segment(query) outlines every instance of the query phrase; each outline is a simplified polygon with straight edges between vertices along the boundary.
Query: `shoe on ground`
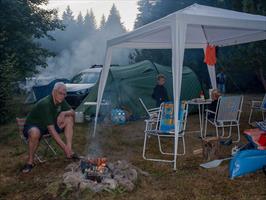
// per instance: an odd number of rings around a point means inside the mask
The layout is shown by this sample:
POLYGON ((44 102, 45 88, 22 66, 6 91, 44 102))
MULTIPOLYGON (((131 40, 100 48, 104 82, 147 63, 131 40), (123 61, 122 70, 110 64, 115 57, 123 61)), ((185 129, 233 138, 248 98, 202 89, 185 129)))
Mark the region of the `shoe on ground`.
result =
POLYGON ((27 174, 25 173, 30 173, 33 168, 33 165, 31 164, 26 164, 22 167, 21 172, 27 174))

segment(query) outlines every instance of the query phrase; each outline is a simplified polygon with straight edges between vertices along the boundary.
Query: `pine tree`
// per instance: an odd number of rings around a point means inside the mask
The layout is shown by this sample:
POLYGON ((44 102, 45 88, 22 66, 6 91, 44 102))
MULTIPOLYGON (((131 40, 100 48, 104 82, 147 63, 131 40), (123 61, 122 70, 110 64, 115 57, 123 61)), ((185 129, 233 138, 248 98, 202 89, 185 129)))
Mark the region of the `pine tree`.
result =
POLYGON ((66 26, 73 24, 75 22, 73 12, 70 8, 69 4, 64 12, 63 11, 62 17, 63 21, 66 26))
POLYGON ((84 22, 83 17, 81 13, 78 16, 76 21, 73 14, 73 12, 70 7, 71 6, 67 6, 66 10, 63 12, 62 17, 62 22, 65 26, 65 28, 63 32, 58 32, 56 39, 57 39, 57 42, 61 48, 61 50, 71 49, 73 43, 81 38, 83 38, 85 34, 83 30, 83 26, 84 22))
POLYGON ((77 24, 81 26, 84 24, 84 20, 81 12, 80 11, 77 17, 77 24))
POLYGON ((87 12, 85 16, 84 25, 86 32, 86 33, 90 33, 95 32, 97 27, 96 24, 96 20, 92 9, 91 8, 89 13, 87 9, 87 12))
MULTIPOLYGON (((242 86, 242 92, 249 88, 250 90, 254 91, 259 89, 261 85, 265 92, 266 90, 266 80, 264 75, 266 68, 266 41, 259 41, 257 42, 251 43, 229 47, 221 49, 220 54, 219 53, 220 58, 219 62, 221 67, 226 68, 226 71, 231 74, 242 74, 242 76, 232 76, 232 80, 238 84, 242 86), (256 78, 251 82, 256 82, 256 88, 251 88, 250 84, 243 82, 243 74, 247 74, 247 79, 252 77, 256 78), (227 58, 230 57, 230 59, 227 58), (241 70, 241 72, 238 71, 241 70)), ((234 10, 238 10, 254 14, 266 15, 266 2, 263 0, 243 0, 236 3, 235 1, 232 5, 234 10)))
POLYGON ((137 16, 134 26, 134 28, 137 28, 142 26, 152 21, 151 8, 152 10, 152 2, 151 4, 150 0, 139 0, 138 3, 138 8, 139 14, 137 16))
POLYGON ((103 29, 106 23, 106 19, 104 15, 102 15, 100 23, 100 25, 99 29, 103 29))
POLYGON ((11 98, 13 85, 14 82, 22 79, 28 75, 32 75, 36 71, 36 67, 39 66, 46 67, 46 57, 53 55, 53 53, 41 47, 39 43, 36 42, 36 39, 43 38, 54 39, 49 33, 57 28, 63 29, 63 27, 58 20, 56 10, 48 10, 44 9, 39 6, 48 1, 44 0, 33 1, 16 0, 1 0, 0 3, 0 112, 1 118, 0 123, 5 122, 9 115, 12 107, 8 105, 11 98))
MULTIPOLYGON (((96 36, 102 39, 98 42, 105 50, 106 46, 106 41, 123 33, 127 31, 121 22, 121 18, 119 12, 114 4, 112 6, 108 17, 106 23, 104 23, 104 18, 102 18, 101 24, 102 24, 98 33, 100 33, 96 36)), ((112 62, 118 64, 128 64, 129 62, 128 55, 129 57, 129 50, 121 49, 117 49, 113 51, 112 56, 112 62)))
POLYGON ((118 30, 116 32, 118 33, 125 32, 126 29, 125 28, 121 22, 121 18, 119 12, 116 7, 114 3, 110 11, 110 13, 104 27, 106 29, 116 31, 114 30, 118 30))

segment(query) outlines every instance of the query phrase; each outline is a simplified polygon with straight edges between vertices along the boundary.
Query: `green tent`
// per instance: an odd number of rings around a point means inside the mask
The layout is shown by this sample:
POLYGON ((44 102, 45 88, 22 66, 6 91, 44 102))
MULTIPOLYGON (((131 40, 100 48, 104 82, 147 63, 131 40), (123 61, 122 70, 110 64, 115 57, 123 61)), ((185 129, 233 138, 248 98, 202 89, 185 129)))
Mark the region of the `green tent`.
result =
MULTIPOLYGON (((110 68, 110 73, 109 73, 103 97, 103 99, 110 102, 110 108, 120 108, 124 109, 130 113, 137 117, 144 115, 145 111, 141 105, 138 99, 140 97, 142 98, 148 108, 155 107, 155 102, 152 98, 151 95, 156 84, 156 78, 159 73, 166 75, 166 82, 165 86, 167 89, 170 100, 174 99, 173 98, 172 77, 172 69, 168 66, 163 66, 147 60, 141 62, 130 65, 124 66, 114 66, 110 68)), ((188 67, 183 67, 182 85, 181 94, 181 100, 187 100, 198 97, 201 90, 201 86, 199 81, 195 73, 188 67)), ((83 111, 85 115, 95 113, 95 106, 88 106, 84 105, 84 102, 96 102, 97 99, 98 83, 91 89, 91 91, 81 104, 76 110, 78 112, 83 111)), ((106 109, 104 111, 104 105, 101 112, 107 112, 106 109)))

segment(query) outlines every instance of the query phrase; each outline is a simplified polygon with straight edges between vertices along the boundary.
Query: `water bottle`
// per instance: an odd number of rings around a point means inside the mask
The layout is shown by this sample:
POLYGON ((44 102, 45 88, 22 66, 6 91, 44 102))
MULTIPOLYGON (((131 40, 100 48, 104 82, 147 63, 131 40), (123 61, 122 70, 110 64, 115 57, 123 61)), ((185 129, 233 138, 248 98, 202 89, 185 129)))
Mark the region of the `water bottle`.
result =
POLYGON ((200 93, 200 98, 201 100, 205 100, 204 94, 202 90, 200 93))

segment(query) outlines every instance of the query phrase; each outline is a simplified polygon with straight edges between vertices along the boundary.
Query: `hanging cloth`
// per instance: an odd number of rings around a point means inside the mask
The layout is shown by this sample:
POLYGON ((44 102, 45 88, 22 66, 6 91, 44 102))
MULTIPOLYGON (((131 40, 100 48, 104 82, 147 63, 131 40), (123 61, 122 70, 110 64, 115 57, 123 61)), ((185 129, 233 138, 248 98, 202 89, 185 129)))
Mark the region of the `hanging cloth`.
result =
POLYGON ((208 65, 215 65, 216 63, 216 50, 215 46, 208 45, 206 48, 205 57, 204 62, 208 65))

